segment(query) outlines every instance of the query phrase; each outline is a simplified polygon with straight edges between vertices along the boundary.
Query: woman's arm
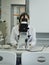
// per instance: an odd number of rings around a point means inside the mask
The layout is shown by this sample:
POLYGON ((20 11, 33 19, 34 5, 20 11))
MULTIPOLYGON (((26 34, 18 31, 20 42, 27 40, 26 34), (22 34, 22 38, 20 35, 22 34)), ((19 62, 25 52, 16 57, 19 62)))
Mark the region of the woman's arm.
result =
POLYGON ((36 44, 36 33, 35 29, 31 27, 30 29, 29 27, 29 33, 30 37, 28 41, 29 41, 29 45, 30 44, 33 46, 37 45, 36 44))

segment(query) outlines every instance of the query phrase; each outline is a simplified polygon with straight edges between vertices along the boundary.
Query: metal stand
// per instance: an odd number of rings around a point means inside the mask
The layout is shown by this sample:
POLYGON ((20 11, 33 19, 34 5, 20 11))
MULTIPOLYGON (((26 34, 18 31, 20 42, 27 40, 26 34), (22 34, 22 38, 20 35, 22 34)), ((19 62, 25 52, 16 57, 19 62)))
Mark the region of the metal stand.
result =
POLYGON ((16 61, 16 65, 22 65, 21 57, 21 53, 19 54, 17 54, 16 61))

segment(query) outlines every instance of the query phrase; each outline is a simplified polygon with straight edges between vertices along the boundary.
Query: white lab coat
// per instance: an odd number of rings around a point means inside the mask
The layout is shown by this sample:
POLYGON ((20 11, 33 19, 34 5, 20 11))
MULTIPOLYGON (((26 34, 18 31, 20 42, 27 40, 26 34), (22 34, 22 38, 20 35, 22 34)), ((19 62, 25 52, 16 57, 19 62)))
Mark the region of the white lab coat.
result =
MULTIPOLYGON (((18 29, 19 30, 18 24, 17 26, 15 26, 13 27, 10 39, 10 43, 13 45, 17 44, 18 37, 19 33, 18 29)), ((35 29, 29 26, 29 31, 28 29, 29 33, 29 35, 31 35, 30 39, 32 39, 31 42, 28 42, 33 46, 35 46, 36 42, 36 34, 35 29)), ((27 33, 28 33, 28 32, 27 32, 27 33)))

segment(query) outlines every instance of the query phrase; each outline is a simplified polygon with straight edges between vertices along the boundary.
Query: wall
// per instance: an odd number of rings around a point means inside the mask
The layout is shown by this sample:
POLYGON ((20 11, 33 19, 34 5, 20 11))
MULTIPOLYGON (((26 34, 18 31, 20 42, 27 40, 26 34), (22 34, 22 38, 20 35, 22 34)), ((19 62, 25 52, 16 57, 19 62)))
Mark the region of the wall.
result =
POLYGON ((1 8, 2 12, 1 13, 1 18, 2 20, 6 20, 7 22, 7 28, 8 36, 7 36, 9 39, 10 31, 11 25, 10 27, 11 23, 10 25, 11 21, 11 4, 25 4, 25 0, 2 0, 1 3, 2 7, 1 5, 2 10, 1 8))
POLYGON ((1 18, 1 0, 0 1, 0 20, 1 18))
POLYGON ((30 2, 29 1, 30 5, 30 9, 29 7, 30 11, 30 18, 31 24, 34 28, 35 26, 36 32, 41 33, 49 33, 49 0, 29 0, 30 2))

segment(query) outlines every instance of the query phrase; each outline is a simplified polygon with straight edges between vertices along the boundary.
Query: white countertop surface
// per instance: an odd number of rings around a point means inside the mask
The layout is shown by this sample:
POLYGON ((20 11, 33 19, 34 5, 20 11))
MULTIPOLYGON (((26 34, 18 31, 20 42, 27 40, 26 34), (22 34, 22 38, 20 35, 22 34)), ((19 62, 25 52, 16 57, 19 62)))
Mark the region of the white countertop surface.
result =
POLYGON ((43 47, 43 48, 40 46, 35 47, 30 50, 29 50, 28 49, 26 50, 26 49, 17 49, 17 48, 13 48, 13 47, 6 49, 5 48, 0 48, 0 52, 16 52, 16 53, 23 53, 23 52, 33 52, 34 53, 35 52, 35 53, 49 53, 49 47, 43 47), (41 49, 40 48, 41 48, 41 49), (33 49, 33 50, 32 50, 33 49), (42 50, 41 50, 42 49, 42 50))

